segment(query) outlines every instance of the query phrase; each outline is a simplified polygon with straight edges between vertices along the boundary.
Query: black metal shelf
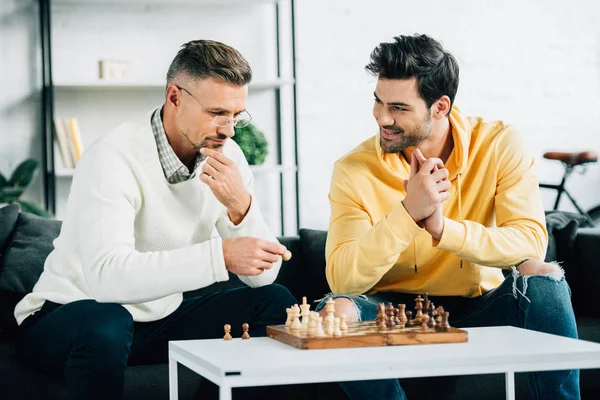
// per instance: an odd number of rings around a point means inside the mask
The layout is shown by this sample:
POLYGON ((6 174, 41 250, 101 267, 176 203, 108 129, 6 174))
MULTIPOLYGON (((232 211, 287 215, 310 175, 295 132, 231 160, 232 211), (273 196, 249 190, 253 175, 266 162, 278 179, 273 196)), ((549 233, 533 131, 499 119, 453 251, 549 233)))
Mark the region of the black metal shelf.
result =
MULTIPOLYGON (((63 90, 94 89, 114 89, 127 88, 127 84, 106 84, 95 82, 71 83, 65 83, 55 87, 52 80, 52 54, 51 25, 52 19, 51 0, 38 0, 39 8, 39 21, 41 41, 42 75, 42 99, 41 103, 42 125, 43 180, 45 208, 55 214, 56 210, 56 176, 69 176, 56 170, 54 148, 55 136, 53 120, 54 116, 54 90, 59 89, 63 90)), ((278 0, 272 0, 276 9, 276 32, 277 68, 278 80, 270 82, 258 82, 252 86, 257 90, 274 90, 276 98, 277 143, 278 165, 283 164, 282 156, 281 139, 282 135, 281 118, 280 85, 290 84, 293 88, 293 116, 295 188, 296 230, 300 226, 299 182, 298 169, 297 106, 297 95, 295 83, 296 75, 295 58, 296 54, 295 35, 295 0, 290 0, 291 13, 292 75, 291 80, 281 80, 281 62, 279 20, 281 10, 278 0)), ((279 180, 280 194, 280 200, 281 230, 283 235, 285 230, 284 179, 281 173, 279 180)), ((160 85, 157 83, 140 83, 132 82, 129 86, 153 88, 160 85)))

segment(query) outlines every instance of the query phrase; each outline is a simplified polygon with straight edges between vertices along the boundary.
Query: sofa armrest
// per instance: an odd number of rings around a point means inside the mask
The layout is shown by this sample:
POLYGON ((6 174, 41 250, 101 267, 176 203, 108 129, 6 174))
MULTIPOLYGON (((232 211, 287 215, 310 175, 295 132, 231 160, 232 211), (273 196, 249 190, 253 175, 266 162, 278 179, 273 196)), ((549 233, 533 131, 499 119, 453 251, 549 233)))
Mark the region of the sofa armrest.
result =
POLYGON ((577 285, 577 292, 573 291, 573 302, 577 315, 582 316, 589 316, 600 317, 600 309, 598 306, 600 303, 600 228, 580 228, 577 235, 575 249, 575 257, 579 278, 577 285))

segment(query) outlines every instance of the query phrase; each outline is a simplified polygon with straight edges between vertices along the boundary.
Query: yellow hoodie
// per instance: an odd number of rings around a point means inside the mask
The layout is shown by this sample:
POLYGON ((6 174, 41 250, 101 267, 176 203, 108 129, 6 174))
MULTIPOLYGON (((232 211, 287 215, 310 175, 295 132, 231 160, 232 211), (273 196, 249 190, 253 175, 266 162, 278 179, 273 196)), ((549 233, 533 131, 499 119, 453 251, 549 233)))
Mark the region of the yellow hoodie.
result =
POLYGON ((410 165, 400 153, 388 154, 380 150, 379 135, 370 138, 335 163, 330 192, 331 217, 326 249, 326 277, 333 293, 358 294, 392 291, 476 297, 498 286, 504 279, 501 268, 509 268, 525 258, 544 259, 548 237, 533 159, 527 152, 520 136, 510 127, 498 121, 485 123, 479 118, 465 118, 455 106, 450 116, 454 148, 446 164, 452 185, 450 199, 443 204, 445 227, 439 244, 414 222, 401 203, 406 194, 401 181, 409 177, 410 165))

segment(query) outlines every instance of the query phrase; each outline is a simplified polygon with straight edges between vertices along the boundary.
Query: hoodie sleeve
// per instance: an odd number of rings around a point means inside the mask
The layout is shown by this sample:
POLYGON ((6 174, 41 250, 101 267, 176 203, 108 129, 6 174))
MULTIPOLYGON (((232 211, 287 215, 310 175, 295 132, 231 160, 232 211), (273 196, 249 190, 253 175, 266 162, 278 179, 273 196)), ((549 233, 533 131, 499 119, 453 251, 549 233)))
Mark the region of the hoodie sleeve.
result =
POLYGON ((373 225, 371 217, 363 207, 354 185, 348 175, 344 164, 337 162, 334 168, 329 197, 331 208, 330 226, 326 244, 326 276, 332 292, 354 295, 363 294, 373 287, 396 263, 400 255, 413 241, 422 230, 413 220, 400 202, 389 214, 373 225))
POLYGON ((446 218, 444 230, 440 242, 434 244, 440 249, 451 252, 464 259, 477 264, 493 267, 506 267, 514 265, 526 258, 544 259, 548 239, 542 202, 534 166, 534 159, 527 152, 522 138, 510 128, 498 136, 493 155, 496 171, 496 192, 494 200, 496 227, 486 227, 481 224, 467 220, 457 221, 446 218))

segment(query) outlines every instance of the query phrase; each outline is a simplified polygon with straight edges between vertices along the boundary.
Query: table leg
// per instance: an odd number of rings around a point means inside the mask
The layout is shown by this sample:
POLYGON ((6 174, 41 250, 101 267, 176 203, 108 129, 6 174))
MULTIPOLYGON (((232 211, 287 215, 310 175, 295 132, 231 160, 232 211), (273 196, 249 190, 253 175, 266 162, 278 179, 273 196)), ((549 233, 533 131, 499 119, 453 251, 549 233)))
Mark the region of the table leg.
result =
POLYGON ((224 385, 221 385, 219 388, 219 400, 231 400, 232 398, 232 388, 228 386, 224 385))
POLYGON ((515 387, 514 376, 514 372, 506 372, 506 399, 509 400, 515 400, 515 387))
POLYGON ((170 400, 178 400, 178 386, 177 361, 171 357, 169 357, 169 386, 170 400))

